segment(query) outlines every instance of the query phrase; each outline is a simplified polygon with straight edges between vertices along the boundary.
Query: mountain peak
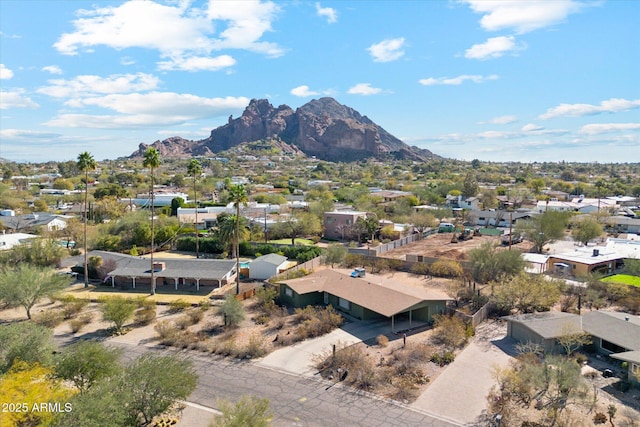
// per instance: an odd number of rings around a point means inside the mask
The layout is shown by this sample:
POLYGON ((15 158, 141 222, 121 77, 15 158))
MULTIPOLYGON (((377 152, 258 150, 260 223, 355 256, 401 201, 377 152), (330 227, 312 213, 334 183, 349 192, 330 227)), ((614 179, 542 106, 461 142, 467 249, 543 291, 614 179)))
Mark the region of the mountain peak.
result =
MULTIPOLYGON (((320 159, 332 161, 346 161, 357 160, 369 157, 378 157, 391 154, 397 157, 419 160, 436 156, 427 150, 416 151, 352 108, 341 104, 332 97, 323 97, 318 99, 314 99, 295 110, 284 104, 275 109, 268 99, 252 99, 240 117, 234 119, 230 117, 228 123, 212 130, 209 138, 193 142, 189 148, 184 147, 184 140, 181 140, 177 151, 182 150, 185 155, 196 153, 221 152, 242 143, 271 139, 278 139, 301 150, 308 155, 313 155, 320 159)), ((172 151, 167 147, 169 139, 152 144, 162 146, 165 151, 172 151)))

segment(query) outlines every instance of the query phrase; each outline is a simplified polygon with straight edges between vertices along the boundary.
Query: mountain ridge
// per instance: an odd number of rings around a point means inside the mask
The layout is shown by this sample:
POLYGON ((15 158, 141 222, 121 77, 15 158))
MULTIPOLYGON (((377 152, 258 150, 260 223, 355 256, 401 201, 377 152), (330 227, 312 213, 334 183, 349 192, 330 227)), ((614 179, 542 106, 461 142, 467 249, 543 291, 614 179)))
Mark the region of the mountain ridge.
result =
POLYGON ((328 96, 318 99, 314 99, 294 110, 286 104, 275 107, 266 99, 252 99, 239 118, 230 116, 227 123, 212 130, 209 137, 198 141, 188 140, 177 136, 157 141, 150 145, 141 143, 138 148, 130 157, 140 157, 149 146, 158 149, 161 155, 167 157, 181 157, 197 155, 209 156, 236 146, 242 143, 262 140, 277 139, 297 148, 307 155, 330 161, 350 161, 373 157, 391 156, 402 159, 425 160, 440 157, 427 150, 409 146, 354 109, 340 103, 328 96))

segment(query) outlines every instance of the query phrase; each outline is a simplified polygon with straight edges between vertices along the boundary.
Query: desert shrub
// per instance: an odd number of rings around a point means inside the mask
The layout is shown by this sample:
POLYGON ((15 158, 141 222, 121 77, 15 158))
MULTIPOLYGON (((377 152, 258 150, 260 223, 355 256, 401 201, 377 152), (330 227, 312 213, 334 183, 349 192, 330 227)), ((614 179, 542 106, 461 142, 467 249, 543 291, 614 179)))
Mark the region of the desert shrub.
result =
POLYGON ((384 348, 385 347, 389 344, 389 340, 388 337, 382 334, 381 334, 376 337, 376 341, 379 346, 384 348))
POLYGON ((334 359, 332 351, 319 355, 315 360, 317 369, 322 372, 323 377, 327 378, 332 377, 341 380, 343 377, 345 383, 354 387, 365 390, 373 388, 377 381, 375 370, 373 364, 370 359, 366 356, 365 351, 361 346, 357 345, 346 346, 338 342, 334 359))
POLYGON ((168 321, 161 321, 154 326, 154 330, 158 333, 160 340, 159 339, 160 344, 170 346, 174 344, 179 334, 181 333, 177 327, 168 321))
POLYGON ((69 325, 71 329, 72 333, 76 333, 80 331, 83 327, 90 323, 93 319, 93 315, 90 313, 86 313, 75 319, 73 319, 69 321, 69 325))
POLYGON ((435 342, 440 344, 450 350, 460 347, 466 343, 467 339, 467 327, 464 321, 455 316, 437 315, 434 318, 434 328, 432 338, 435 342))
POLYGON ((311 306, 308 306, 304 308, 295 308, 293 319, 294 323, 297 324, 301 323, 308 320, 311 320, 314 316, 315 309, 311 306))
POLYGON ((156 308, 155 304, 153 305, 146 305, 138 308, 134 314, 134 320, 136 324, 141 325, 148 325, 155 321, 157 315, 156 312, 156 308))
POLYGON ((428 264, 421 262, 417 262, 411 266, 410 271, 412 274, 419 275, 427 275, 430 273, 430 269, 428 264))
POLYGON ((320 308, 314 308, 309 306, 301 312, 301 316, 305 317, 305 320, 300 324, 296 330, 296 338, 299 340, 321 336, 331 331, 342 324, 343 318, 337 313, 336 313, 332 306, 328 306, 324 309, 320 308))
POLYGON ((264 338, 258 334, 252 334, 249 339, 249 341, 243 352, 243 357, 250 357, 252 358, 261 357, 267 354, 267 350, 264 338))
POLYGON ((278 330, 282 329, 286 323, 286 318, 280 316, 274 317, 276 318, 271 319, 271 327, 278 330))
POLYGON ((267 314, 260 314, 254 318, 254 322, 258 325, 263 325, 268 324, 270 320, 270 316, 267 314))
POLYGON ((446 352, 440 353, 436 352, 431 355, 430 361, 438 365, 439 366, 445 366, 453 362, 455 358, 455 356, 453 352, 447 351, 446 352))
POLYGON ((152 307, 155 308, 156 306, 156 302, 145 297, 141 297, 136 299, 137 307, 140 308, 148 308, 152 307))
POLYGON ((88 305, 88 301, 76 299, 74 299, 64 303, 62 308, 63 318, 67 320, 72 318, 82 311, 82 309, 88 305))
POLYGON ((34 323, 50 328, 54 328, 63 322, 63 313, 59 310, 45 310, 33 316, 34 323))
POLYGON ((192 324, 196 324, 200 322, 204 317, 204 312, 202 309, 198 308, 194 308, 189 310, 184 314, 191 320, 192 324))
POLYGON ((238 349, 236 341, 232 338, 228 338, 219 342, 216 346, 215 353, 225 356, 234 356, 238 354, 238 349))
POLYGON ((431 275, 439 277, 459 277, 463 276, 463 271, 462 267, 460 263, 456 261, 440 259, 431 264, 429 268, 431 275))
POLYGON ((259 307, 264 311, 268 313, 275 310, 276 307, 275 300, 277 296, 277 290, 273 287, 266 287, 266 286, 256 290, 255 296, 258 302, 259 307))
POLYGON ((356 254, 352 254, 348 253, 345 257, 344 259, 344 263, 347 268, 358 267, 360 267, 366 265, 366 257, 362 255, 356 254))
POLYGON ((185 314, 174 320, 174 324, 176 328, 183 331, 187 329, 189 326, 193 325, 193 323, 191 319, 188 315, 185 314))
POLYGON ((176 299, 178 300, 173 301, 168 304, 170 313, 176 313, 181 312, 185 310, 191 306, 192 305, 188 302, 181 299, 176 299))
POLYGON ((598 425, 601 424, 605 424, 608 420, 607 415, 603 413, 599 412, 597 412, 594 416, 593 420, 594 424, 598 425))
POLYGON ((417 396, 418 388, 410 378, 405 377, 401 377, 393 383, 394 387, 392 392, 391 397, 397 400, 404 401, 409 401, 415 399, 417 396))

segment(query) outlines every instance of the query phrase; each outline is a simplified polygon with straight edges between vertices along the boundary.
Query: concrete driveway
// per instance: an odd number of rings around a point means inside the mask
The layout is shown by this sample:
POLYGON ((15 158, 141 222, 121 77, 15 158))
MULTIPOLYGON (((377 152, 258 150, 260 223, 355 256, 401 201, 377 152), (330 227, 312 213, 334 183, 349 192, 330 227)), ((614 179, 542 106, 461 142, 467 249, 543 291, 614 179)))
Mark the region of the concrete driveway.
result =
POLYGON ((489 320, 477 328, 476 335, 472 341, 436 379, 417 400, 410 405, 412 408, 447 417, 462 424, 471 426, 484 425, 481 421, 487 406, 487 396, 491 388, 495 383, 493 374, 496 366, 507 367, 512 359, 514 341, 506 337, 506 322, 489 320))

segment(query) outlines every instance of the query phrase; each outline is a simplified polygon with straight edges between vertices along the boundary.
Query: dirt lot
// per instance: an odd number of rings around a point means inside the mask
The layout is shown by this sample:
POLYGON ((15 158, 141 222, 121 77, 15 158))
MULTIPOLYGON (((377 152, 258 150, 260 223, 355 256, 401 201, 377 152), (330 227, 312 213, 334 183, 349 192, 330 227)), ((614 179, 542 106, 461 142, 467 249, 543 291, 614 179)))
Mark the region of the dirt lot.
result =
MULTIPOLYGON (((500 244, 500 237, 492 236, 474 236, 473 239, 456 243, 451 243, 452 233, 440 233, 429 236, 423 240, 415 242, 409 244, 384 253, 380 256, 387 258, 400 259, 405 259, 405 254, 416 255, 421 255, 426 257, 443 258, 462 261, 467 259, 467 252, 478 247, 483 243, 488 241, 500 244)), ((524 244, 513 245, 520 250, 524 250, 524 244)))

